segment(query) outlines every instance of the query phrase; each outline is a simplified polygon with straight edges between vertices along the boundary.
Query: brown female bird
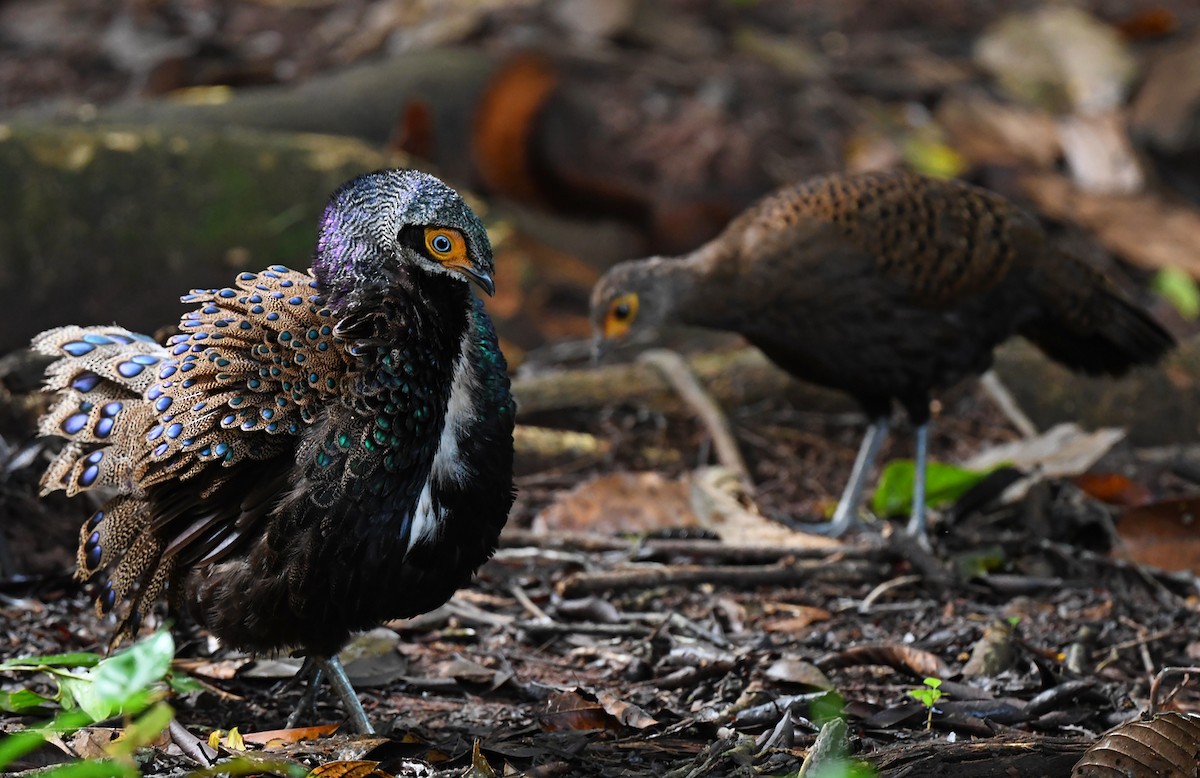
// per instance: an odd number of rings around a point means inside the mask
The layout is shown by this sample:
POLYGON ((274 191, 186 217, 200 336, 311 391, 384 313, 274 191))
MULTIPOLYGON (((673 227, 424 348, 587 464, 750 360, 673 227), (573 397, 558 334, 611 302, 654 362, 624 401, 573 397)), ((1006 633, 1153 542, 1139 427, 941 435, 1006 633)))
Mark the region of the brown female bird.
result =
POLYGON ((355 178, 333 193, 322 218, 310 276, 278 265, 258 273, 241 273, 229 288, 193 290, 183 301, 195 305, 165 346, 116 326, 64 327, 38 335, 32 348, 56 358, 46 374, 58 401, 41 421, 41 432, 67 441, 42 478, 43 490, 73 494, 104 486, 114 495, 81 529, 78 577, 97 579, 99 612, 118 614, 118 634, 136 632, 142 616, 164 592, 227 645, 254 652, 301 648, 331 680, 358 730, 372 730, 336 656, 353 632, 434 609, 446 601, 494 551, 514 498, 512 477, 514 408, 503 356, 490 320, 470 286, 492 293, 493 258, 485 228, 459 195, 436 178, 416 171, 385 170, 355 178))
POLYGON ((1035 219, 995 193, 962 183, 896 171, 822 177, 780 190, 740 214, 720 235, 687 256, 628 261, 611 268, 592 291, 591 314, 598 345, 644 333, 669 322, 737 332, 796 378, 847 392, 859 403, 871 422, 827 533, 843 535, 856 515, 865 477, 886 434, 892 403, 899 402, 916 428, 916 473, 909 533, 925 538, 925 468, 931 393, 989 368, 995 346, 1018 333, 1068 368, 1090 374, 1121 375, 1135 365, 1153 363, 1174 345, 1173 337, 1098 271, 1053 246, 1035 219))

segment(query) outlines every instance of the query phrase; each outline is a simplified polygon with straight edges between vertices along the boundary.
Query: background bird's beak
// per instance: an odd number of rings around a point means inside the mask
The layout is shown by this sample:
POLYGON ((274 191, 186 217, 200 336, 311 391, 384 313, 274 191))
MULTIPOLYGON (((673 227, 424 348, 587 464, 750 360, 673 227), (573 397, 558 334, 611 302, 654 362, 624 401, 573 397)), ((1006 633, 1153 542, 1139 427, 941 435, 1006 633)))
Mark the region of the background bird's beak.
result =
POLYGON ((490 274, 479 270, 469 263, 445 262, 445 266, 461 273, 477 285, 490 296, 494 296, 495 292, 495 284, 490 274))
POLYGON ((597 334, 593 339, 592 346, 592 359, 593 363, 598 363, 605 357, 611 348, 612 342, 601 335, 597 334))

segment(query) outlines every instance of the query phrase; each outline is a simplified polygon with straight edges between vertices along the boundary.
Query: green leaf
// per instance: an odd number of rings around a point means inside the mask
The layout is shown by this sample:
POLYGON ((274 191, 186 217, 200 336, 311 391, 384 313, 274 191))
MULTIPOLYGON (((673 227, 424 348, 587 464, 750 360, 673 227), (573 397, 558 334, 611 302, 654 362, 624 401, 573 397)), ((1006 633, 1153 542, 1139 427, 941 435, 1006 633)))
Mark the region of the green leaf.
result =
POLYGON ((112 754, 117 755, 132 755, 137 749, 150 744, 167 728, 174 717, 174 709, 165 702, 158 702, 136 718, 132 723, 125 727, 124 737, 112 745, 112 754))
POLYGON ((103 658, 100 654, 88 652, 79 652, 50 655, 39 657, 21 657, 0 662, 0 671, 21 670, 42 670, 54 667, 95 667, 103 658))
POLYGON ((1185 318, 1193 320, 1200 316, 1200 291, 1194 278, 1188 273, 1180 268, 1174 267, 1168 267, 1159 271, 1152 279, 1152 287, 1177 309, 1180 314, 1185 318))
POLYGON ((40 773, 38 778, 137 778, 140 774, 137 768, 133 765, 109 759, 102 759, 71 762, 40 773))
POLYGON ((149 703, 149 691, 152 684, 163 679, 169 669, 174 653, 174 642, 169 632, 163 630, 100 662, 83 677, 63 677, 59 679, 65 705, 68 696, 94 720, 99 721, 121 712, 137 711, 149 703))
POLYGON ((193 693, 197 693, 205 691, 204 685, 190 676, 177 670, 167 673, 166 680, 168 685, 174 694, 179 695, 183 695, 193 693))
POLYGON ((40 747, 45 741, 44 737, 37 732, 27 730, 17 732, 0 739, 0 770, 4 769, 7 765, 40 747))
MULTIPOLYGON (((882 474, 872 500, 872 509, 877 516, 905 515, 911 512, 915 468, 913 460, 899 459, 888 462, 882 474)), ((989 474, 990 470, 976 471, 930 460, 926 469, 926 506, 935 507, 952 503, 989 474)))
POLYGON ((22 689, 15 692, 0 692, 0 710, 11 713, 22 713, 52 702, 53 700, 27 689, 22 689))
POLYGON ((830 691, 810 702, 810 718, 815 722, 822 725, 832 719, 845 717, 845 700, 837 691, 830 691))
POLYGON ((246 776, 264 774, 271 774, 296 778, 303 778, 310 772, 309 768, 298 763, 277 758, 273 759, 254 756, 239 756, 190 773, 188 778, 214 778, 218 776, 246 776))

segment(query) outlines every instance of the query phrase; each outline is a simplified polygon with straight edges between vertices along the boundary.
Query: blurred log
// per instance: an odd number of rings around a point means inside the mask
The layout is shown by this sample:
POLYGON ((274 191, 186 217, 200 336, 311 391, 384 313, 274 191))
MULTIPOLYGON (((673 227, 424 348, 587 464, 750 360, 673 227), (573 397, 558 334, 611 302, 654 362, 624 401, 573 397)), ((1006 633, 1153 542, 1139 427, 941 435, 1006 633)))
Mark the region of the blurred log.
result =
POLYGON ((412 163, 405 156, 384 154, 356 140, 326 136, 260 133, 246 130, 228 130, 0 125, 0 277, 0 353, 25 345, 40 330, 64 324, 114 322, 151 333, 164 324, 176 322, 183 309, 177 299, 190 287, 226 285, 237 270, 260 268, 278 262, 306 270, 316 235, 317 219, 330 192, 348 178, 378 167, 412 163))
MULTIPOLYGON (((1200 384, 1200 337, 1184 342, 1159 368, 1137 370, 1122 379, 1097 379, 1076 375, 1042 356, 1034 347, 1022 341, 1012 341, 997 351, 995 369, 1025 412, 1043 429, 1063 420, 1075 420, 1087 427, 1126 426, 1131 440, 1137 445, 1161 445, 1194 441, 1200 426, 1200 404, 1196 389, 1200 384)), ((543 418, 557 411, 591 409, 617 405, 639 405, 670 414, 691 413, 658 372, 647 365, 634 363, 550 372, 515 379, 513 388, 521 421, 543 418)), ((749 405, 771 397, 783 397, 797 407, 816 412, 847 412, 857 408, 845 395, 792 379, 753 348, 704 354, 688 358, 692 369, 706 390, 725 408, 749 405)))
MULTIPOLYGON (((495 59, 476 50, 449 47, 409 52, 377 62, 354 66, 300 83, 232 90, 220 87, 186 91, 180 99, 152 99, 122 102, 100 108, 94 119, 103 124, 150 125, 174 128, 242 128, 348 136, 381 146, 394 137, 399 121, 419 114, 424 126, 422 151, 433 152, 442 173, 459 182, 470 182, 469 134, 475 108, 495 68, 495 59)), ((7 120, 44 122, 48 117, 44 109, 30 109, 3 117, 7 120)))
MULTIPOLYGON (((557 429, 521 424, 514 429, 515 469, 519 476, 564 466, 579 467, 604 459, 612 454, 613 442, 585 432, 557 429)), ((645 461, 660 464, 675 463, 679 461, 681 453, 676 450, 656 447, 645 447, 636 451, 636 455, 645 461)))
MULTIPOLYGON (((523 420, 558 411, 577 409, 589 409, 622 404, 639 404, 667 413, 691 413, 691 408, 682 401, 656 368, 642 363, 630 363, 541 373, 515 379, 513 388, 518 404, 518 418, 523 420)), ((852 410, 854 405, 842 395, 796 381, 773 365, 756 349, 742 349, 736 351, 695 355, 689 358, 690 367, 710 395, 726 408, 747 405, 767 398, 785 395, 813 410, 841 411, 852 410)))

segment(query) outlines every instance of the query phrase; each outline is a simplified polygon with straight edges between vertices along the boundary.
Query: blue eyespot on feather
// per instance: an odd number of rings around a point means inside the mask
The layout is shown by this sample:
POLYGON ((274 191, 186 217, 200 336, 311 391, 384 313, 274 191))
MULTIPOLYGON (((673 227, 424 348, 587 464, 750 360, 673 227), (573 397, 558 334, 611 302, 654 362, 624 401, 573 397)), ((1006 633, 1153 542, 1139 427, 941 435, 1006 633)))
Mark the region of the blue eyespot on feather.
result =
POLYGON ((79 357, 87 354, 94 350, 94 346, 84 342, 78 341, 74 341, 66 343, 62 347, 63 351, 72 356, 79 357))
POLYGON ((89 419, 87 413, 78 413, 67 417, 61 424, 60 427, 67 435, 74 435, 80 432, 84 427, 89 419))
POLYGON ((89 370, 78 375, 71 383, 72 388, 82 393, 89 393, 101 380, 99 375, 89 370))

